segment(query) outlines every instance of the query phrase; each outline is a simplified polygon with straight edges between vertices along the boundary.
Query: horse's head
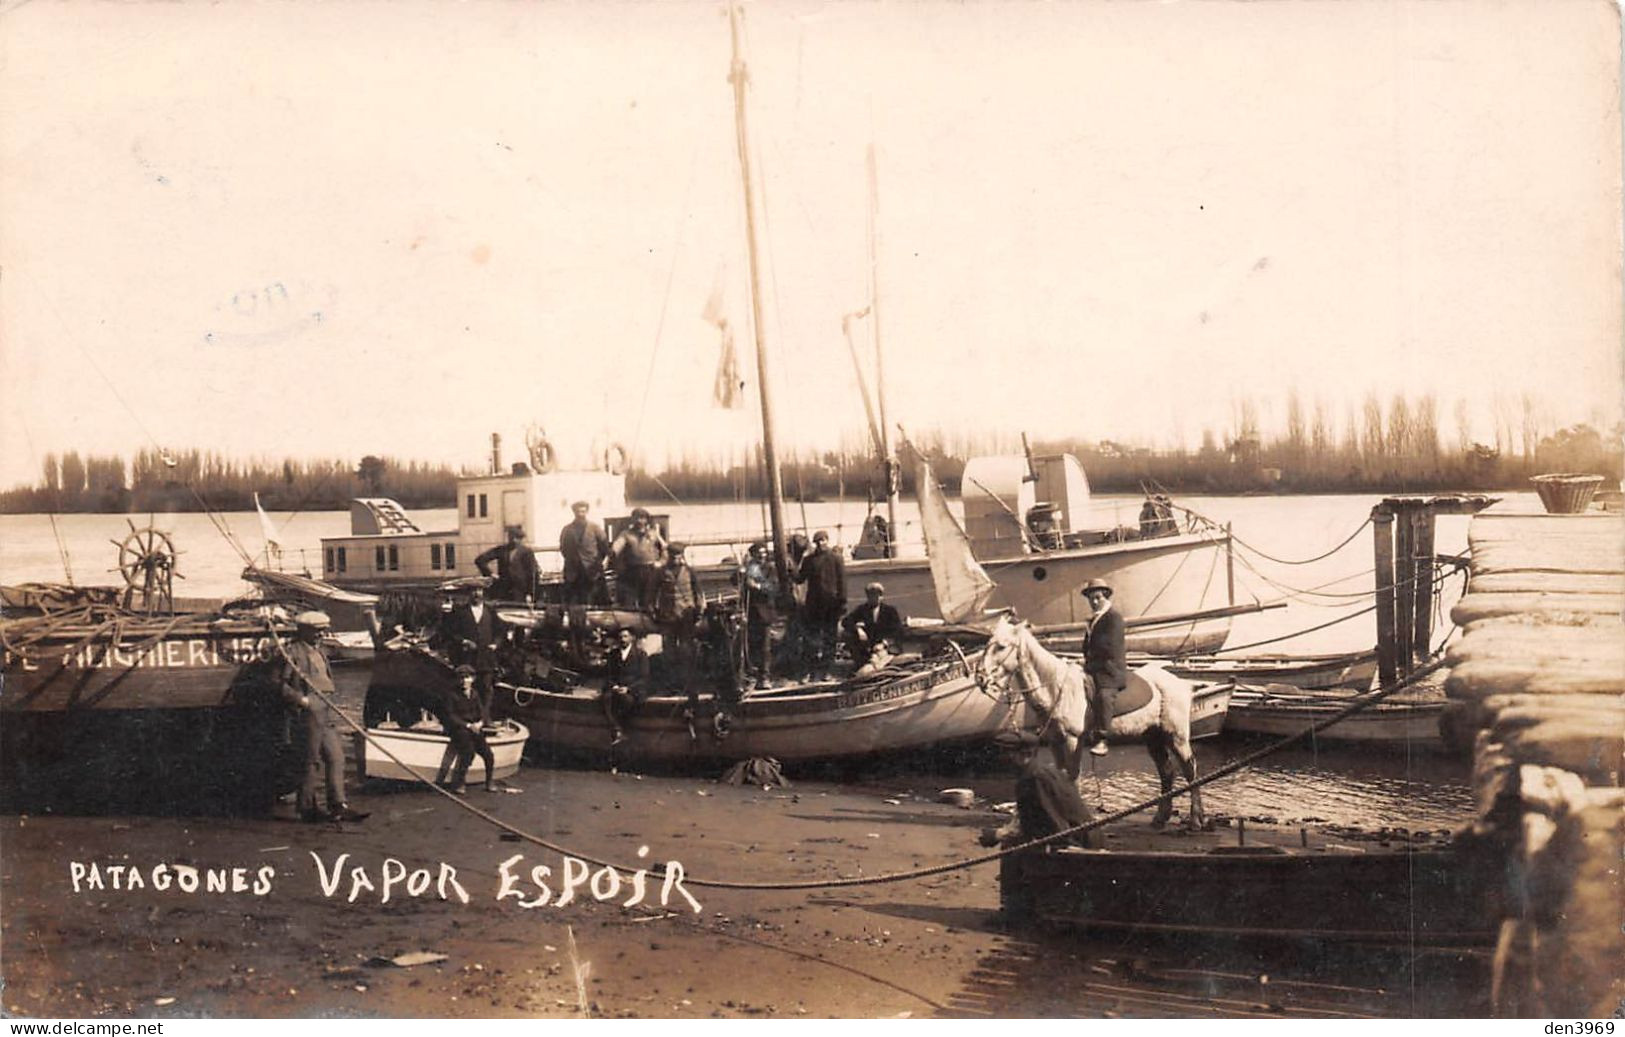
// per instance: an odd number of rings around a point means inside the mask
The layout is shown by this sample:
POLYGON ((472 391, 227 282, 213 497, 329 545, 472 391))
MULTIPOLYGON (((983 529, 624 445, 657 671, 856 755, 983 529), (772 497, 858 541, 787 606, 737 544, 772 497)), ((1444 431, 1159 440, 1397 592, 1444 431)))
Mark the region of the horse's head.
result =
POLYGON ((1017 669, 1020 663, 1019 655, 1020 641, 1018 634, 1023 624, 1017 621, 1012 613, 1008 610, 1001 614, 989 634, 987 645, 977 666, 976 679, 979 685, 984 688, 1002 684, 1005 677, 1017 669))

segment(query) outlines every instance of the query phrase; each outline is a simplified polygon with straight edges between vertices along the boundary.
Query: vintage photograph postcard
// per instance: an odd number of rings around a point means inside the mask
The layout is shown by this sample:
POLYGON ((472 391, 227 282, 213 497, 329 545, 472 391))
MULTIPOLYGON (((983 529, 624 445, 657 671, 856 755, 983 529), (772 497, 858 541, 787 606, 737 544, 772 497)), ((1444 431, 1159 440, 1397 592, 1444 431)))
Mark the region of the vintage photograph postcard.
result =
POLYGON ((0 1008, 11 1019, 1514 1019, 1610 1020, 1620 1012, 1625 555, 1622 472, 1620 8, 1603 0, 971 3, 738 0, 231 4, 4 0, 0 16, 0 1008))

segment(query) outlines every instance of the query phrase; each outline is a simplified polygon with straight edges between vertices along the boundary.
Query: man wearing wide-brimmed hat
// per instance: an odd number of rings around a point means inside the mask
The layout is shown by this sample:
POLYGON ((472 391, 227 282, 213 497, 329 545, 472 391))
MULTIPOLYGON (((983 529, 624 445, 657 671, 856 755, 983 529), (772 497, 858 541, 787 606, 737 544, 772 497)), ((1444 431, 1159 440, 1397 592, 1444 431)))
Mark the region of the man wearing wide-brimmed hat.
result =
POLYGON ((1093 614, 1085 644, 1085 672, 1091 679, 1094 691, 1094 700, 1090 705, 1090 754, 1103 756, 1107 752, 1106 732, 1110 723, 1116 693, 1126 686, 1127 676, 1125 627, 1122 615, 1112 607, 1112 587, 1102 580, 1093 578, 1079 592, 1090 604, 1093 614))
POLYGON ((318 641, 330 624, 329 616, 319 611, 307 611, 295 615, 296 638, 284 646, 285 657, 280 677, 282 696, 287 703, 304 714, 306 734, 306 772, 296 801, 303 821, 334 820, 362 820, 366 815, 350 809, 344 793, 344 769, 343 722, 331 700, 335 689, 328 661, 318 641), (325 785, 325 805, 317 796, 325 785))

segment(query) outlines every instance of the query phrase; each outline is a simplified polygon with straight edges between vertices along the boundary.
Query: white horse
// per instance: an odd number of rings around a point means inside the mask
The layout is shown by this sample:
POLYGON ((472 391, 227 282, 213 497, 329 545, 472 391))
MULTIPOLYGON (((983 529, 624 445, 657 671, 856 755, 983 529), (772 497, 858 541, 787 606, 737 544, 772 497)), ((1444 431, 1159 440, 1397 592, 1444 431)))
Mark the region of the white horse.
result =
MULTIPOLYGON (((1093 691, 1091 678, 1077 664, 1054 655, 1040 643, 1027 621, 1015 621, 1007 612, 995 624, 975 676, 983 687, 999 685, 1013 676, 1026 700, 1045 718, 1041 735, 1046 736, 1057 763, 1076 782, 1085 750, 1083 739, 1093 691)), ((1173 790, 1176 774, 1171 755, 1188 783, 1197 777, 1190 736, 1193 686, 1153 664, 1134 671, 1149 684, 1153 695, 1147 704, 1129 713, 1112 718, 1106 732, 1117 737, 1143 737, 1158 772, 1163 794, 1173 790)), ((1199 789, 1192 789, 1187 827, 1200 828, 1205 821, 1199 789)), ((1165 799, 1159 806, 1152 824, 1160 829, 1172 815, 1172 801, 1165 799)))

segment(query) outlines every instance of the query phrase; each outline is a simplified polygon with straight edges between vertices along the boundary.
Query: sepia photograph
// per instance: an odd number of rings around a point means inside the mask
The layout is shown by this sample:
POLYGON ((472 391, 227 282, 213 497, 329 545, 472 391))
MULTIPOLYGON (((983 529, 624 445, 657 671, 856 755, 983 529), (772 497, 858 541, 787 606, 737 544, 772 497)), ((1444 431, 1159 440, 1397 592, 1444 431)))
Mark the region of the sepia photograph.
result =
POLYGON ((1562 1033, 1607 1034, 1625 1011, 1625 399, 1620 8, 1606 0, 1189 0, 1169 3, 766 0, 205 3, 0 0, 0 1012, 9 1020, 1076 1020, 1568 1020, 1562 1033))

